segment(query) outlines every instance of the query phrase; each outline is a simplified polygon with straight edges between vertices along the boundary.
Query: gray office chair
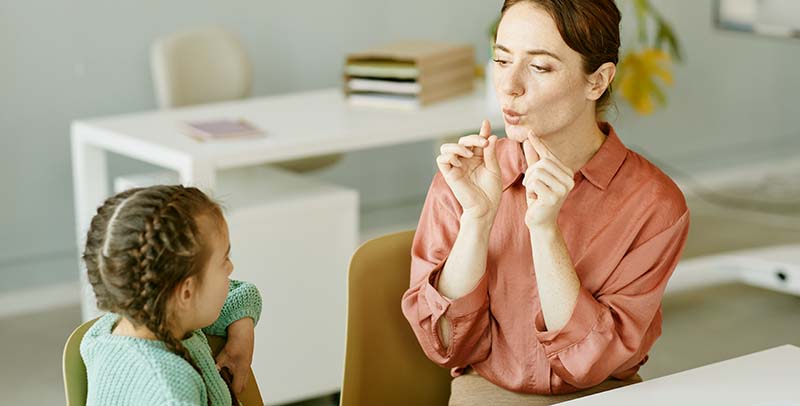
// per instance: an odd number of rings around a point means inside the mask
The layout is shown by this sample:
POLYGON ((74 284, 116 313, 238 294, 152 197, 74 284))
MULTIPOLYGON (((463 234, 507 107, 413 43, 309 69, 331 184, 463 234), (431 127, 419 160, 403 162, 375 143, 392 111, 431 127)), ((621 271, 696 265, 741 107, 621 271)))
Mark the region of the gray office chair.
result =
MULTIPOLYGON (((198 104, 240 99, 249 97, 252 89, 252 69, 250 60, 246 51, 236 36, 221 28, 212 27, 183 31, 168 35, 156 40, 151 49, 151 69, 158 105, 162 109, 198 104)), ((332 165, 341 159, 341 153, 275 163, 275 165, 294 172, 307 172, 321 169, 332 165)))

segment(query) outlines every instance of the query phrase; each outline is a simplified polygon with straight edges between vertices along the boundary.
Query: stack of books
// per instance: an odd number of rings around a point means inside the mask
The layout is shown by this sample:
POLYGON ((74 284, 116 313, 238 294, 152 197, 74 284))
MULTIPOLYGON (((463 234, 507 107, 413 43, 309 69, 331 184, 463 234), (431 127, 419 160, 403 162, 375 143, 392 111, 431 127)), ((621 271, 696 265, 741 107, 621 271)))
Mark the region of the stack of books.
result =
POLYGON ((404 41, 390 44, 377 48, 349 55, 345 65, 345 92, 351 105, 415 109, 440 100, 467 93, 473 90, 475 69, 474 50, 473 45, 423 41, 404 41))

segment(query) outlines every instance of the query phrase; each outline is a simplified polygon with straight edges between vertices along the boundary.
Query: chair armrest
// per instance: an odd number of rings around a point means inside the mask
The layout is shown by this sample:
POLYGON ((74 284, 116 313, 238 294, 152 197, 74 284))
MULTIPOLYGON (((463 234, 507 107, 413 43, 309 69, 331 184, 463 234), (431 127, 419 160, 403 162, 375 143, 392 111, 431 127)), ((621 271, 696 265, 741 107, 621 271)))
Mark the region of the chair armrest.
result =
MULTIPOLYGON (((243 406, 263 406, 263 400, 251 367, 247 382, 243 391, 238 397, 238 399, 243 406)), ((225 345, 226 341, 224 337, 210 335, 206 335, 214 357, 216 357, 225 345)))

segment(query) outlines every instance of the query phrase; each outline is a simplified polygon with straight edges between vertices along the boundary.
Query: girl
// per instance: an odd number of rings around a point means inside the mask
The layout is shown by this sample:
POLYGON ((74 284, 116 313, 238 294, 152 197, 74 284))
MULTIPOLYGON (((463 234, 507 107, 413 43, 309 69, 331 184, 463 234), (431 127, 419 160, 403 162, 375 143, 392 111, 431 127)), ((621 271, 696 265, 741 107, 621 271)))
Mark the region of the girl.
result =
POLYGON ((226 366, 233 374, 232 392, 240 392, 248 375, 253 349, 253 330, 261 311, 261 297, 254 285, 227 279, 233 270, 227 225, 219 206, 198 189, 179 186, 156 186, 147 188, 128 190, 107 199, 92 219, 83 256, 99 308, 109 312, 100 318, 84 336, 80 349, 87 368, 88 382, 87 405, 231 405, 234 399, 218 371, 226 366), (204 333, 229 337, 215 363, 204 333))
POLYGON ((607 105, 618 59, 620 13, 613 0, 505 0, 495 42, 494 86, 503 111, 507 138, 498 139, 485 122, 479 134, 462 137, 458 143, 443 145, 437 161, 439 171, 430 187, 412 249, 411 284, 402 301, 404 313, 428 357, 441 366, 452 368, 451 405, 547 405, 638 381, 638 371, 661 332, 661 297, 685 245, 689 223, 689 212, 679 187, 654 165, 625 146, 610 125, 599 118, 607 105))

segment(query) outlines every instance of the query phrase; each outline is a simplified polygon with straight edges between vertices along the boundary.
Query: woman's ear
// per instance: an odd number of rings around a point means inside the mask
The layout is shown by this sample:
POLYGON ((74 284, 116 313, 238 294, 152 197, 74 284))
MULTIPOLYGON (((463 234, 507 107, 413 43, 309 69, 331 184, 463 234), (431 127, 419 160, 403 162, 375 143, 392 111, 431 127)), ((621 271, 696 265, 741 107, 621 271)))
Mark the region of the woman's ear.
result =
POLYGON ((616 65, 611 62, 607 62, 600 66, 597 70, 588 76, 586 95, 587 99, 594 101, 599 99, 611 84, 616 73, 616 65))

